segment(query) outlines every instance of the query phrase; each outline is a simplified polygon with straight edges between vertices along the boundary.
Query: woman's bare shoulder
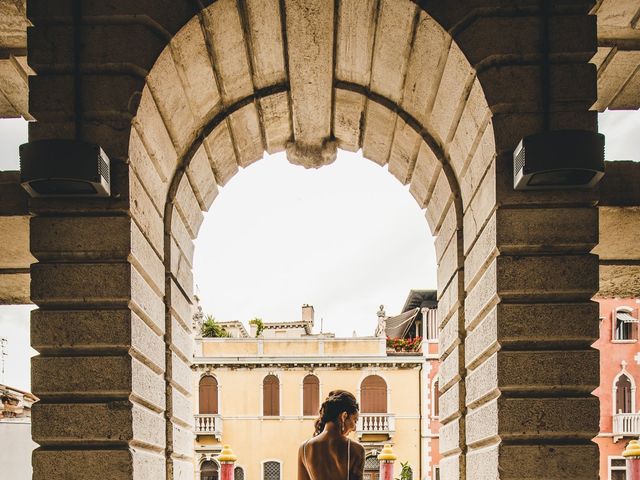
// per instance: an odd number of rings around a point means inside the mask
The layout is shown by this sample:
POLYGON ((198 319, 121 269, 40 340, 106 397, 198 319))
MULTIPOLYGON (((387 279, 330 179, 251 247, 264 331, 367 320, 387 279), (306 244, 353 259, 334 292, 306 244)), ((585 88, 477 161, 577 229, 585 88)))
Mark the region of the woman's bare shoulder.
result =
POLYGON ((353 440, 351 442, 351 448, 352 454, 356 455, 358 457, 364 457, 365 455, 365 447, 358 442, 353 440))

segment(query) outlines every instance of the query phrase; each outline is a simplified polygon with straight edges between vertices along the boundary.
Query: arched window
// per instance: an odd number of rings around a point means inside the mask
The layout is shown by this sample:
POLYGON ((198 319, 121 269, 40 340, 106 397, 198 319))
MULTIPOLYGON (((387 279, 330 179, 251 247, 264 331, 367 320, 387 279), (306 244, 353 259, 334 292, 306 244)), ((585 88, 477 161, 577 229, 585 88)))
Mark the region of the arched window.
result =
POLYGON ((219 470, 218 466, 215 462, 211 461, 206 461, 202 463, 200 471, 200 480, 219 480, 219 470))
POLYGON ((263 416, 280 416, 279 395, 279 379, 274 375, 267 375, 263 381, 263 416))
POLYGON ((439 404, 440 396, 439 383, 437 379, 436 379, 433 384, 433 417, 435 418, 439 417, 439 404))
POLYGON ((375 455, 365 457, 364 474, 363 480, 379 480, 379 461, 375 455))
POLYGON ((303 379, 303 416, 314 416, 319 414, 319 379, 315 375, 309 374, 303 379))
POLYGON ((375 375, 370 375, 363 380, 361 387, 361 393, 362 413, 387 413, 387 387, 386 383, 382 377, 375 375))
POLYGON ((615 397, 616 413, 633 413, 632 396, 632 385, 628 375, 622 374, 618 379, 615 386, 615 397))
POLYGON ((234 470, 234 480, 245 480, 245 476, 244 471, 242 467, 237 466, 234 470))
POLYGON ((281 469, 280 462, 276 461, 268 461, 263 464, 263 480, 281 480, 281 469))
POLYGON ((215 377, 209 376, 205 376, 201 378, 199 385, 199 414, 218 414, 218 383, 215 377))

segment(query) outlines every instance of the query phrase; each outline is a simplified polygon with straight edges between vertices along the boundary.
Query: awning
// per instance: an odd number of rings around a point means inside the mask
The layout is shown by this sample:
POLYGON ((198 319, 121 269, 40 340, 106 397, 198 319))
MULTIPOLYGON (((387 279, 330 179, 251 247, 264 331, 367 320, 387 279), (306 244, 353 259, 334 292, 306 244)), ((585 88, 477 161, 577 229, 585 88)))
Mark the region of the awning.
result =
POLYGON ((617 312, 616 317, 619 320, 625 323, 638 323, 638 319, 625 312, 617 312))
POLYGON ((415 308, 394 317, 390 317, 386 319, 386 336, 392 338, 402 338, 410 328, 416 316, 419 312, 421 308, 415 308))

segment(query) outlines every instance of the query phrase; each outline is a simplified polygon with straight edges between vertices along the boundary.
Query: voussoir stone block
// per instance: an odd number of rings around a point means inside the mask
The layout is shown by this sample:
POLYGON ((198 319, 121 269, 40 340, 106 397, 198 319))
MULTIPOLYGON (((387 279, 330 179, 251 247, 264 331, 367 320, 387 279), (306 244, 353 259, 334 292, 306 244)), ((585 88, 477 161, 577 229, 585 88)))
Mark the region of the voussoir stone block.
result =
POLYGON ((31 311, 31 345, 41 353, 56 352, 90 352, 119 351, 124 352, 130 349, 136 352, 137 358, 144 358, 146 363, 153 364, 156 371, 164 370, 164 358, 165 350, 162 335, 163 329, 154 330, 155 325, 150 326, 128 309, 116 310, 39 310, 31 311), (104 325, 110 325, 107 330, 104 325))
POLYGON ((32 438, 40 445, 58 444, 62 443, 71 444, 86 442, 106 444, 124 444, 133 439, 132 410, 131 404, 125 400, 106 403, 68 404, 52 404, 41 402, 34 404, 32 411, 32 438))
POLYGON ((549 442, 569 440, 573 443, 588 443, 598 433, 599 411, 599 403, 597 397, 587 397, 511 398, 499 397, 469 412, 466 417, 466 437, 468 445, 480 444, 497 436, 506 441, 533 442, 549 442))
POLYGON ((171 408, 172 418, 174 422, 180 423, 185 427, 191 427, 193 420, 193 399, 176 389, 172 389, 171 396, 171 408))
POLYGON ((439 349, 441 357, 448 355, 453 348, 459 344, 462 331, 464 328, 460 323, 459 316, 459 312, 456 311, 444 324, 440 325, 439 340, 439 349))
POLYGON ((464 479, 464 459, 460 453, 454 453, 454 454, 443 456, 439 463, 441 479, 449 480, 460 480, 464 479))
POLYGON ((538 392, 538 394, 552 396, 562 392, 587 395, 599 385, 599 354, 596 349, 589 350, 537 351, 499 351, 493 354, 472 372, 468 374, 466 381, 466 405, 473 405, 487 397, 498 393, 509 394, 538 392))
POLYGON ((121 258, 126 258, 130 250, 130 236, 131 220, 126 216, 100 217, 55 217, 33 216, 30 222, 30 245, 31 251, 39 260, 56 259, 66 260, 73 258, 95 260, 121 258))
POLYGON ((472 368, 499 348, 520 349, 541 347, 562 349, 579 347, 587 348, 598 338, 598 305, 594 302, 578 303, 530 304, 509 304, 501 303, 491 309, 486 316, 473 330, 468 332, 465 341, 465 354, 467 367, 472 368))
POLYGON ((577 480, 596 479, 599 462, 598 446, 594 445, 567 445, 548 443, 542 445, 503 445, 495 444, 491 446, 469 451, 466 458, 466 464, 468 478, 480 479, 494 478, 494 472, 500 470, 500 479, 514 480, 543 478, 553 480, 561 480, 568 479, 577 480))
MULTIPOLYGON (((105 478, 112 480, 125 480, 149 478, 160 478, 148 476, 132 476, 133 468, 133 457, 137 453, 130 450, 49 450, 37 449, 33 454, 33 480, 101 480, 105 478)), ((160 465, 164 464, 164 456, 158 458, 160 465)), ((151 472, 147 471, 147 475, 151 472)))
POLYGON ((464 421, 460 418, 456 418, 441 426, 439 432, 439 443, 440 453, 443 455, 454 453, 460 450, 460 444, 461 422, 464 421))
POLYGON ((463 385, 461 382, 457 382, 448 388, 445 392, 441 394, 439 401, 439 416, 438 418, 441 423, 447 423, 455 417, 460 416, 464 401, 461 390, 463 385))
POLYGON ((60 305, 70 305, 92 303, 103 303, 126 305, 131 296, 130 289, 131 266, 127 263, 91 263, 65 264, 38 263, 31 266, 31 290, 32 300, 39 305, 53 304, 60 305))
POLYGON ((593 444, 573 445, 556 445, 552 443, 541 445, 502 445, 498 447, 499 465, 502 480, 520 480, 524 478, 539 478, 540 473, 544 472, 544 478, 552 480, 596 480, 599 463, 599 454, 597 445, 593 444))

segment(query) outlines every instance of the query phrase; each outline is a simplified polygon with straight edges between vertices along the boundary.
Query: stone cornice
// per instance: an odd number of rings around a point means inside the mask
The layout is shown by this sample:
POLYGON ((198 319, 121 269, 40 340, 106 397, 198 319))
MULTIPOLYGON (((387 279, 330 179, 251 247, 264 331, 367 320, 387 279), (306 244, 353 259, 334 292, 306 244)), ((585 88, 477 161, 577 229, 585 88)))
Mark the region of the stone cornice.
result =
POLYGON ((372 366, 384 366, 404 368, 415 368, 435 359, 421 356, 386 357, 374 356, 328 357, 268 357, 264 356, 258 357, 198 357, 193 359, 193 366, 197 368, 216 367, 242 368, 283 367, 287 368, 298 367, 312 367, 362 368, 372 366))

